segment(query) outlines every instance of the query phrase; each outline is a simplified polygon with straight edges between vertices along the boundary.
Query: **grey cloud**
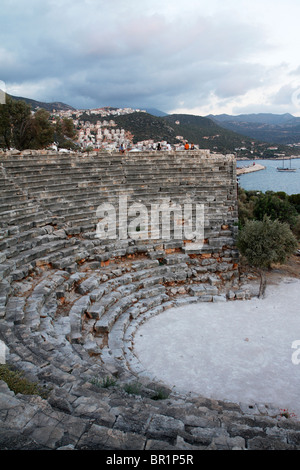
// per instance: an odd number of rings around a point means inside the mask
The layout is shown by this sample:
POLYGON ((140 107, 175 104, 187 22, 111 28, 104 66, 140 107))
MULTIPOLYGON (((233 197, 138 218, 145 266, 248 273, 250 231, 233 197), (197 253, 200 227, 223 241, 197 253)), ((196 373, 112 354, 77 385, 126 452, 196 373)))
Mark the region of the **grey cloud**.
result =
POLYGON ((274 95, 272 100, 272 104, 277 105, 291 105, 292 101, 292 97, 297 88, 294 87, 289 84, 285 85, 278 90, 278 92, 274 95))
POLYGON ((177 106, 181 101, 194 106, 196 101, 205 101, 211 90, 222 98, 244 94, 250 89, 259 85, 264 67, 248 64, 246 59, 265 44, 265 39, 259 28, 217 16, 205 18, 200 14, 191 15, 188 22, 169 18, 163 13, 143 11, 140 3, 119 1, 113 2, 46 0, 42 2, 27 0, 26 7, 13 9, 19 2, 4 0, 0 25, 0 78, 8 83, 47 83, 42 96, 31 96, 43 100, 62 100, 76 107, 109 105, 116 106, 128 105, 161 107, 166 111, 177 106), (1 59, 1 47, 5 56, 11 57, 11 62, 1 59))
POLYGON ((298 67, 294 70, 293 69, 290 73, 290 75, 295 75, 299 76, 298 75, 300 76, 300 66, 298 67))

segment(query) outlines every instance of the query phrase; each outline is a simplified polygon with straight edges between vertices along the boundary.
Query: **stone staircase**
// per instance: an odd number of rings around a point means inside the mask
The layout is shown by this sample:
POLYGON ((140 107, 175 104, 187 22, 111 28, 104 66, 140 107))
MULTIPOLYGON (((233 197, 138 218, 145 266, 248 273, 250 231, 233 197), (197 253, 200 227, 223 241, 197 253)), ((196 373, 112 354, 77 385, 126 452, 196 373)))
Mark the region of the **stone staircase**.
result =
POLYGON ((2 155, 0 162, 1 217, 0 234, 0 339, 8 348, 7 363, 47 390, 47 397, 16 395, 0 380, 0 449, 56 449, 60 448, 117 450, 296 449, 300 447, 299 421, 282 417, 280 411, 267 404, 237 404, 212 400, 191 394, 179 395, 145 371, 133 351, 134 335, 143 322, 169 308, 191 303, 249 297, 249 293, 240 285, 237 266, 238 256, 234 245, 235 187, 233 162, 228 157, 208 156, 207 152, 190 152, 186 154, 145 154, 122 157, 118 155, 99 154, 88 157, 67 155, 2 155), (103 200, 115 201, 119 194, 131 195, 132 202, 136 196, 148 204, 158 192, 173 197, 177 190, 185 195, 189 190, 198 200, 206 202, 211 218, 206 233, 208 242, 197 253, 187 253, 184 240, 101 240, 96 237, 96 209, 103 200))

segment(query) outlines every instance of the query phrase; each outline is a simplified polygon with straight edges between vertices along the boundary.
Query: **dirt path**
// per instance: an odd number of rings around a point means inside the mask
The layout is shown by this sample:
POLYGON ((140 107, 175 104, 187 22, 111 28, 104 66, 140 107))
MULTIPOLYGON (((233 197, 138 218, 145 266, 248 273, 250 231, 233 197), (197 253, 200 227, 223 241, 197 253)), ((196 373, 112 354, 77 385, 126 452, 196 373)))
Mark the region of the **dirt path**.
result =
POLYGON ((285 264, 281 265, 274 265, 271 271, 267 273, 267 278, 269 283, 276 282, 285 277, 294 277, 300 279, 300 256, 293 255, 285 264))
MULTIPOLYGON (((282 264, 273 265, 271 270, 266 271, 266 277, 267 285, 277 285, 285 279, 288 278, 295 278, 300 279, 300 256, 294 255, 288 259, 286 263, 282 264)), ((244 282, 253 286, 254 290, 258 288, 260 281, 260 277, 259 270, 250 267, 241 263, 240 268, 240 279, 244 282)))

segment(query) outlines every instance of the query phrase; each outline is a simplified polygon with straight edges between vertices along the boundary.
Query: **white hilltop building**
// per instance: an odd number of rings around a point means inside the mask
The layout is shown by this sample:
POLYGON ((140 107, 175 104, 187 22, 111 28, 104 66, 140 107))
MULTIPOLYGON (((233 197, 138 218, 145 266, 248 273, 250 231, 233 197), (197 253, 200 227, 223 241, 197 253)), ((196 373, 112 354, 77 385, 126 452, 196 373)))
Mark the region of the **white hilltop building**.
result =
MULTIPOLYGON (((69 118, 73 120, 74 126, 77 131, 77 144, 83 149, 90 147, 97 149, 118 149, 121 144, 126 148, 132 147, 132 142, 123 128, 118 128, 116 123, 113 118, 115 116, 127 115, 136 112, 146 112, 145 110, 135 109, 129 107, 113 109, 108 107, 104 107, 102 108, 86 109, 78 110, 56 111, 52 112, 52 117, 69 118), (98 116, 105 119, 102 122, 99 118, 95 123, 81 119, 80 119, 84 114, 88 116, 98 116)), ((134 146, 141 150, 149 150, 153 149, 154 143, 152 140, 146 140, 134 146)))

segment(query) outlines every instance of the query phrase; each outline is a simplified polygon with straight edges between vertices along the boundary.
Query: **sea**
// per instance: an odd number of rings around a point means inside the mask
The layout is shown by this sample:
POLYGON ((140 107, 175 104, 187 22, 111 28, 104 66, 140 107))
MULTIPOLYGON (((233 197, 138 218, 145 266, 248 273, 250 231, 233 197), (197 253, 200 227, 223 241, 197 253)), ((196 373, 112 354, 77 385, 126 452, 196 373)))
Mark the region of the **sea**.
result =
MULTIPOLYGON (((269 191, 282 191, 289 195, 294 194, 300 194, 300 159, 296 159, 291 159, 291 167, 297 170, 294 172, 278 172, 276 167, 282 167, 283 163, 282 160, 259 159, 252 160, 237 160, 237 167, 251 166, 254 162, 265 166, 265 170, 258 171, 238 176, 239 186, 246 190, 256 190, 264 192, 269 191)), ((290 167, 290 160, 284 160, 284 166, 286 167, 290 167)))

